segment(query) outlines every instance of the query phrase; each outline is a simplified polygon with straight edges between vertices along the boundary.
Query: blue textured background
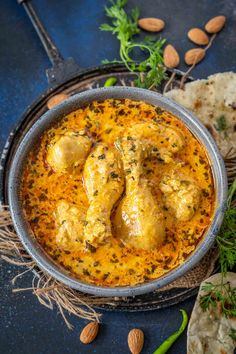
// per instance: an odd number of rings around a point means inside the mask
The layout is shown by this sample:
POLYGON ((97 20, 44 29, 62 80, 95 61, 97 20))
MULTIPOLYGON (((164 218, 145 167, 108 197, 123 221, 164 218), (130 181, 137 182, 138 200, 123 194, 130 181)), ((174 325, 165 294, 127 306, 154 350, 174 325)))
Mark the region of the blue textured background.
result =
MULTIPOLYGON (((127 332, 135 326, 145 331, 145 344, 143 352, 148 354, 179 326, 181 317, 178 308, 184 308, 190 315, 194 300, 193 299, 168 309, 143 313, 128 313, 104 312, 102 330, 94 343, 88 346, 80 345, 79 332, 86 322, 71 318, 75 328, 73 332, 67 329, 56 309, 51 311, 39 305, 35 297, 28 293, 13 294, 10 280, 18 270, 1 262, 0 273, 0 354, 46 354, 111 353, 119 354, 128 353, 127 340, 127 332)), ((1 109, 0 148, 1 150, 10 131, 14 126, 22 113, 47 87, 45 69, 51 66, 42 46, 23 9, 13 0, 0 0, 0 105, 1 109)), ((194 69, 193 76, 199 78, 221 71, 236 70, 236 0, 200 0, 196 1, 182 0, 130 0, 128 8, 139 5, 142 17, 151 16, 163 18, 167 25, 162 35, 175 45, 182 57, 185 51, 193 46, 186 37, 186 32, 192 27, 201 26, 211 17, 220 14, 227 15, 227 23, 225 28, 216 39, 203 62, 194 69)), ((103 0, 34 0, 33 4, 51 36, 65 57, 73 56, 82 67, 97 66, 103 58, 113 59, 118 56, 118 43, 109 33, 100 32, 97 27, 105 21, 103 7, 107 2, 103 0)), ((186 338, 184 334, 168 353, 181 354, 186 353, 186 338)), ((22 284, 29 287, 31 278, 29 274, 22 284)), ((180 68, 186 70, 183 63, 180 68)))

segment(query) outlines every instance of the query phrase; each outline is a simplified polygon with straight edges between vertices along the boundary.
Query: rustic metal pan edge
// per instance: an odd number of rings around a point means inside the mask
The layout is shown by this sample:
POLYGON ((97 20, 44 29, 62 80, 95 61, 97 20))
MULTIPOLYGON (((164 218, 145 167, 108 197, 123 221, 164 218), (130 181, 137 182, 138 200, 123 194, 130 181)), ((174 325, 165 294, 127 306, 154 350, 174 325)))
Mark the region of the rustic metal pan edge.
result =
POLYGON ((225 208, 227 185, 227 181, 224 164, 214 141, 203 125, 190 113, 182 107, 159 94, 141 89, 126 87, 115 87, 111 88, 103 88, 92 90, 75 95, 53 109, 45 113, 29 130, 20 144, 13 158, 10 169, 8 191, 9 203, 15 227, 26 249, 37 262, 41 268, 65 284, 80 291, 101 296, 133 296, 150 292, 168 284, 195 266, 212 245, 223 218, 225 208), (94 100, 102 100, 108 98, 127 98, 145 101, 152 104, 159 105, 178 116, 206 147, 210 159, 213 165, 213 171, 215 182, 217 198, 218 203, 212 223, 206 233, 204 238, 195 251, 186 261, 184 264, 162 277, 150 282, 131 287, 122 287, 112 288, 100 287, 84 283, 76 279, 61 271, 45 254, 36 241, 24 217, 21 207, 19 195, 19 184, 21 173, 25 158, 32 147, 32 142, 36 139, 53 123, 70 112, 94 100))

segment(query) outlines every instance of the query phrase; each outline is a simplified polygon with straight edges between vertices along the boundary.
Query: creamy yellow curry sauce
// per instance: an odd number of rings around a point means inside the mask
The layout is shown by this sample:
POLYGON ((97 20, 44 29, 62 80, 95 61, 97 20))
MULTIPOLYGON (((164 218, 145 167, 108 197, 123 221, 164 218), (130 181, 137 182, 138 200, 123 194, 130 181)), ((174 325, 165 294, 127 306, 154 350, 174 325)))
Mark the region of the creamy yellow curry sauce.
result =
POLYGON ((94 102, 66 116, 49 130, 45 132, 36 148, 30 153, 23 175, 21 192, 26 217, 39 243, 54 260, 68 271, 81 280, 101 286, 121 286, 132 285, 155 279, 181 264, 196 248, 211 220, 214 209, 214 188, 210 165, 203 147, 179 119, 158 107, 138 101, 109 99, 101 102, 94 102))

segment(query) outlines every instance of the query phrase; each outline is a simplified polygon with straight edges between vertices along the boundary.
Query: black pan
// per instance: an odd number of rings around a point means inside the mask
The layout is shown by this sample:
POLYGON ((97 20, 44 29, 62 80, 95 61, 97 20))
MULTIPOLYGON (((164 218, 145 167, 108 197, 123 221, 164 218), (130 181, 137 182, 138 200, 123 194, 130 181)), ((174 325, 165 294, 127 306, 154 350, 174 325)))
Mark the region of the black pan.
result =
MULTIPOLYGON (((119 84, 130 86, 135 75, 131 73, 122 65, 109 65, 96 67, 91 69, 81 70, 73 58, 63 59, 55 45, 50 38, 34 10, 32 5, 28 0, 22 1, 18 1, 24 7, 32 22, 41 40, 52 63, 52 67, 46 71, 49 84, 48 90, 37 99, 26 111, 19 121, 17 126, 10 135, 6 144, 1 160, 1 164, 3 168, 0 172, 0 185, 4 203, 8 203, 6 191, 9 169, 12 159, 19 144, 25 134, 38 118, 48 110, 47 103, 49 99, 59 93, 65 93, 71 96, 87 89, 103 86, 106 79, 110 76, 117 76, 119 84)), ((183 300, 196 293, 196 289, 173 289, 162 292, 154 292, 141 296, 124 299, 116 303, 115 309, 134 311, 137 310, 148 310, 167 306, 183 300)), ((176 70, 176 78, 175 83, 181 81, 182 73, 176 70)), ((105 306, 105 308, 114 308, 111 306, 105 306)), ((168 72, 169 75, 173 72, 168 72)))

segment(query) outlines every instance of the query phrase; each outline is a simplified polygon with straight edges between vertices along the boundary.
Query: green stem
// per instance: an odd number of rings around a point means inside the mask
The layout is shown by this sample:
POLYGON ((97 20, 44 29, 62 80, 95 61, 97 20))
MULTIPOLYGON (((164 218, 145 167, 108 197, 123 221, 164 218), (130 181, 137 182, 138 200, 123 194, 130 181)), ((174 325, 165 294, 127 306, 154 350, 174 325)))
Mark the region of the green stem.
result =
POLYGON ((128 64, 129 60, 130 61, 132 60, 128 57, 127 56, 125 51, 123 47, 121 45, 120 50, 120 56, 123 62, 129 71, 132 71, 129 65, 128 64))
POLYGON ((230 187, 228 193, 227 206, 229 209, 230 205, 231 207, 232 199, 236 191, 236 179, 235 177, 234 181, 230 187))
POLYGON ((231 246, 233 245, 233 242, 229 241, 228 241, 225 239, 219 236, 218 239, 220 241, 216 241, 219 243, 220 247, 228 249, 226 245, 225 247, 222 243, 226 243, 224 244, 231 246))

